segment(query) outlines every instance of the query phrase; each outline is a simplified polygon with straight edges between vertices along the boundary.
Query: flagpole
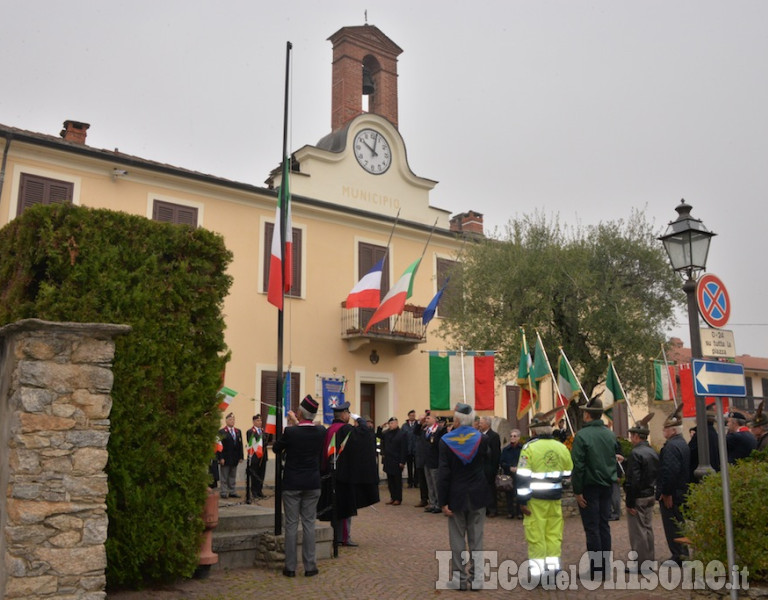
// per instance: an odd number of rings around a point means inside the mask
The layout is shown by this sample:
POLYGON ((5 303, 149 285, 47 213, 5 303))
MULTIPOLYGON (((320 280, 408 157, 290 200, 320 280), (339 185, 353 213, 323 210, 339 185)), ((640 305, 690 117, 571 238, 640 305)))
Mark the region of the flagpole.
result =
MULTIPOLYGON (((677 408, 676 391, 676 382, 672 380, 671 390, 675 409, 677 408)), ((661 349, 663 358, 667 374, 669 374, 669 366, 666 354, 663 343, 662 342, 661 349)))
MULTIPOLYGON (((281 180, 280 191, 280 231, 272 234, 280 236, 280 251, 281 255, 280 276, 281 307, 278 311, 276 397, 276 426, 275 441, 280 440, 282 432, 282 402, 283 358, 285 275, 285 249, 288 200, 283 193, 289 182, 281 180)), ((286 61, 284 107, 282 166, 283 179, 290 170, 290 164, 286 167, 285 160, 290 161, 288 154, 288 120, 289 98, 290 61, 292 45, 289 40, 286 44, 286 61)), ((275 494, 274 525, 275 535, 279 536, 282 532, 282 465, 280 460, 275 460, 275 494)))
MULTIPOLYGON (((462 383, 462 395, 464 403, 466 403, 466 381, 465 374, 464 355, 464 351, 463 346, 460 346, 459 354, 459 358, 461 367, 462 383)), ((474 409, 474 405, 472 408, 474 409)))
MULTIPOLYGON (((558 400, 559 398, 559 387, 551 366, 549 362, 547 353, 541 340, 539 332, 537 330, 537 339, 541 348, 544 353, 545 358, 552 381, 553 389, 553 408, 557 407, 554 395, 556 389, 558 400)), ((564 414, 568 425, 573 435, 575 435, 568 413, 567 406, 566 404, 564 414)))
POLYGON ((623 396, 626 401, 627 406, 629 415, 635 425, 637 422, 632 412, 629 398, 625 392, 623 386, 616 370, 612 363, 611 355, 608 355, 609 364, 613 371, 615 377, 620 389, 623 396))

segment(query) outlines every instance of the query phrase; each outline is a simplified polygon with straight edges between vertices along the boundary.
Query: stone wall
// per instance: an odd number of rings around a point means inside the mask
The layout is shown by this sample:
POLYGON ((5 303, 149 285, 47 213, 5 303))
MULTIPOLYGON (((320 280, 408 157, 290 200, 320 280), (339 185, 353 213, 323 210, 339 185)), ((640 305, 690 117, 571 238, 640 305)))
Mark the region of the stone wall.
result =
POLYGON ((111 363, 114 353, 114 337, 131 329, 124 325, 56 323, 28 319, 0 328, 0 504, 0 554, 4 563, 0 573, 0 592, 3 598, 17 600, 78 599, 93 600, 105 598, 105 582, 107 522, 106 508, 107 478, 105 471, 113 378, 111 363))

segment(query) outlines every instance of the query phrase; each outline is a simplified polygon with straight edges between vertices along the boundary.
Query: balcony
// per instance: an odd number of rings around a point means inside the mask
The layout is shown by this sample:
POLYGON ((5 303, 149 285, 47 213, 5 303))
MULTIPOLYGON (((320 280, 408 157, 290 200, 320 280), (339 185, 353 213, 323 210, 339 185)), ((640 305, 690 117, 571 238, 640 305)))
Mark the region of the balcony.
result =
POLYGON ((375 310, 371 309, 355 308, 347 309, 343 301, 341 307, 341 338, 347 341, 349 351, 353 352, 364 346, 373 342, 386 342, 395 346, 397 354, 406 354, 415 349, 417 345, 426 342, 426 326, 422 324, 423 307, 406 304, 402 314, 391 317, 372 326, 368 332, 364 333, 365 327, 375 310))

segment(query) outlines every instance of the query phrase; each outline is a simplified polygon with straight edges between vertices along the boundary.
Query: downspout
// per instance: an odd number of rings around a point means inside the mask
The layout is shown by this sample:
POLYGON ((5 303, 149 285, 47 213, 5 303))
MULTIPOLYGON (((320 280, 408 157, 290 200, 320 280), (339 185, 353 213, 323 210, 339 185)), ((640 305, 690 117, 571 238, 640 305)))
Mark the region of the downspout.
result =
POLYGON ((6 133, 5 137, 6 141, 3 153, 2 164, 0 164, 0 203, 2 200, 2 195, 6 169, 7 157, 13 136, 13 133, 6 133))

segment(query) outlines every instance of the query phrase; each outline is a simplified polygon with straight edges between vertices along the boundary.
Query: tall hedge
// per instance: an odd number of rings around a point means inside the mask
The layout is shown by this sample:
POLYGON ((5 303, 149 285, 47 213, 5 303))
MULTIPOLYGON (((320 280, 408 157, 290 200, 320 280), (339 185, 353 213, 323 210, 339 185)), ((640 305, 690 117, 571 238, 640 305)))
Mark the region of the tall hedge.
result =
POLYGON ((221 237, 207 230, 161 223, 123 213, 65 205, 35 206, 0 230, 0 325, 33 316, 44 320, 130 324, 132 332, 116 339, 108 470, 108 504, 107 577, 109 586, 140 586, 147 582, 191 575, 196 566, 209 464, 219 420, 215 396, 228 355, 224 344, 222 305, 232 281, 225 271, 232 258, 221 237))

